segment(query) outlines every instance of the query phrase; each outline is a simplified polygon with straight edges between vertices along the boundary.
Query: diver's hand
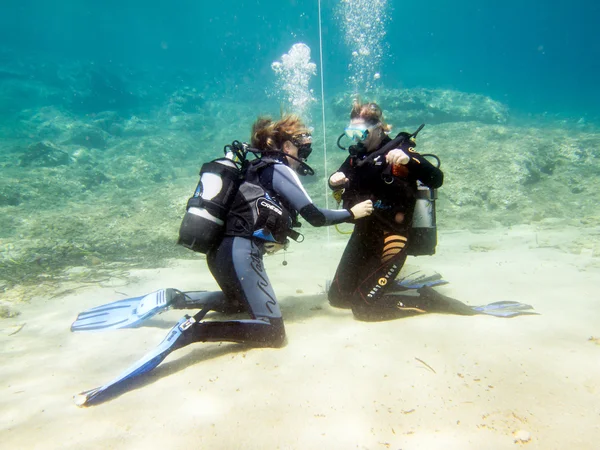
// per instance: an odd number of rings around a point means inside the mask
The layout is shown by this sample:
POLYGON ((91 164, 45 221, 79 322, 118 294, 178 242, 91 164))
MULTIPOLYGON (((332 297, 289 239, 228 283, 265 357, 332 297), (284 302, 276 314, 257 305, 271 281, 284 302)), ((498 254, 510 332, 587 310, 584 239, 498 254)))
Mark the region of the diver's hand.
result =
POLYGON ((340 172, 336 172, 330 177, 329 182, 330 186, 334 187, 336 186, 340 186, 346 184, 349 180, 345 175, 344 173, 340 172))
POLYGON ((350 210, 354 217, 354 219, 360 219, 368 216, 372 214, 374 209, 373 204, 371 200, 366 200, 353 206, 350 210))
POLYGON ((410 157, 403 151, 399 149, 395 149, 390 151, 386 154, 386 160, 388 164, 395 165, 406 165, 410 161, 410 157))
POLYGON ((285 249, 285 245, 273 242, 267 242, 264 244, 264 248, 267 254, 272 254, 283 249, 285 249))

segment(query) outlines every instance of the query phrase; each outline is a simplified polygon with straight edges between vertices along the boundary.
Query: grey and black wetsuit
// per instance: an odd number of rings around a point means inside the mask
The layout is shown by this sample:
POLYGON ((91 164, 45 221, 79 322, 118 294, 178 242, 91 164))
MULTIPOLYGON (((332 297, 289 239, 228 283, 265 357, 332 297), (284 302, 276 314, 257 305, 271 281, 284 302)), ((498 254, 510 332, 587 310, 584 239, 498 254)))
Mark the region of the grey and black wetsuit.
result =
POLYGON ((224 311, 247 311, 250 317, 246 320, 210 321, 199 322, 186 332, 186 344, 197 341, 224 341, 245 342, 260 346, 277 347, 284 343, 285 331, 280 309, 263 263, 265 240, 256 237, 254 233, 258 227, 280 243, 285 239, 286 231, 282 225, 282 219, 291 227, 297 212, 313 226, 331 225, 351 220, 353 215, 347 210, 329 210, 316 207, 303 187, 296 173, 289 167, 279 161, 256 161, 255 170, 250 172, 241 187, 227 220, 227 232, 220 244, 207 255, 208 267, 224 293, 224 311), (275 216, 260 217, 271 211, 275 216))
MULTIPOLYGON (((343 194, 344 207, 348 208, 363 200, 372 199, 374 206, 374 214, 357 222, 339 264, 328 295, 331 306, 351 308, 356 318, 364 320, 384 320, 396 318, 404 313, 396 307, 397 300, 393 297, 385 294, 400 271, 407 257, 408 240, 416 199, 417 179, 430 188, 437 188, 443 184, 443 173, 411 148, 406 150, 411 158, 407 165, 398 167, 398 171, 395 176, 385 160, 385 155, 378 156, 372 163, 357 166, 356 162, 367 155, 349 157, 338 170, 346 175, 349 182, 343 194), (398 214, 403 215, 404 219, 400 224, 396 220, 398 214)), ((379 149, 391 141, 388 137, 381 144, 379 149)))

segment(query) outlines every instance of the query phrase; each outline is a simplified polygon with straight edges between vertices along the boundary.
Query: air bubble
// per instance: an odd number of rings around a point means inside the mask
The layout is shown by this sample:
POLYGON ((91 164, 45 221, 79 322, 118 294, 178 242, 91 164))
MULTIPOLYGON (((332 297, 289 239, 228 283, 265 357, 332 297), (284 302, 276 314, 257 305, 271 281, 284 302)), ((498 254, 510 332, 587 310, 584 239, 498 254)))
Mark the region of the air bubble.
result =
POLYGON ((295 43, 287 54, 282 55, 281 62, 277 61, 273 62, 271 66, 277 76, 277 87, 282 98, 287 99, 292 111, 308 121, 310 105, 316 101, 309 86, 311 78, 316 75, 317 68, 316 64, 310 61, 311 52, 310 47, 303 43, 295 43))

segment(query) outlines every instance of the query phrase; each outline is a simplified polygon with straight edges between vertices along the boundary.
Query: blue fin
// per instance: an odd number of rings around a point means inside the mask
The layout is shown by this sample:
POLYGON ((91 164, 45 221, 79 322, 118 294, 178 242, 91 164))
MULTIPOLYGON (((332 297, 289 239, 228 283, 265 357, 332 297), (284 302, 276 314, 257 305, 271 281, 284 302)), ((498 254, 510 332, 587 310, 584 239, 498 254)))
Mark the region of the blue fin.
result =
POLYGON ((208 312, 208 308, 199 313, 194 317, 184 316, 169 332, 160 344, 154 349, 117 377, 108 383, 104 385, 94 389, 82 392, 74 396, 74 401, 78 407, 88 406, 101 401, 105 399, 116 391, 125 387, 125 383, 133 378, 143 374, 149 372, 159 365, 171 352, 181 347, 176 345, 185 331, 208 312))
POLYGON ((182 292, 176 289, 167 288, 159 290, 143 296, 126 299, 95 307, 80 313, 71 326, 71 331, 77 332, 107 330, 138 327, 145 321, 169 308, 178 309, 202 309, 207 308, 224 313, 227 308, 225 295, 220 291, 198 291, 182 292))
POLYGON ((499 301, 487 305, 473 306, 472 309, 479 314, 484 314, 499 317, 504 317, 508 318, 520 315, 536 315, 539 313, 533 312, 533 306, 513 301, 499 301))
POLYGON ((427 274, 421 271, 417 271, 398 279, 393 283, 396 284, 390 288, 394 291, 399 291, 413 289, 419 289, 425 287, 430 287, 448 284, 448 281, 442 279, 441 275, 437 273, 431 274, 427 274))
POLYGON ((174 297, 179 291, 172 289, 162 289, 146 295, 117 301, 108 304, 95 307, 80 313, 71 326, 71 331, 89 331, 137 327, 142 322, 167 309, 170 305, 174 297))

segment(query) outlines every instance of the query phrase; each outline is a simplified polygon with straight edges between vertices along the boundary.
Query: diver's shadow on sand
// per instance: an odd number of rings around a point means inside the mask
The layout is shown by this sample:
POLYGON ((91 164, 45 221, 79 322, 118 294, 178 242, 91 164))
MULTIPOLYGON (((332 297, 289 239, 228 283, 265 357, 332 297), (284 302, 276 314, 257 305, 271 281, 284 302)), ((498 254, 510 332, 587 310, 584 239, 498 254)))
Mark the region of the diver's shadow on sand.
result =
POLYGON ((352 314, 350 309, 333 308, 329 303, 327 298, 327 294, 321 293, 322 294, 295 296, 285 297, 281 303, 282 314, 285 322, 298 322, 307 319, 325 316, 332 317, 338 317, 341 315, 348 315, 348 320, 352 320, 352 314))
MULTIPOLYGON (((249 350, 256 347, 246 344, 225 343, 225 344, 208 348, 202 347, 195 349, 184 356, 172 361, 162 364, 150 372, 141 375, 112 388, 97 396, 93 401, 88 403, 89 406, 95 406, 109 401, 115 399, 125 393, 140 389, 157 381, 163 378, 177 373, 193 365, 224 356, 228 354, 241 352, 249 350)), ((198 345, 203 345, 199 342, 198 345)))
MULTIPOLYGON (((100 404, 116 398, 127 392, 143 388, 165 377, 170 376, 185 369, 190 366, 230 354, 251 350, 256 347, 249 344, 237 344, 229 342, 206 348, 202 343, 197 343, 198 347, 184 356, 160 365, 150 372, 141 375, 112 388, 97 396, 89 405, 91 406, 100 404)), ((317 316, 328 315, 336 315, 336 311, 328 305, 326 294, 318 294, 309 296, 295 297, 287 297, 283 302, 282 310, 285 322, 295 322, 317 316)), ((173 322, 157 319, 148 320, 144 325, 167 330, 173 328, 173 322)), ((212 312, 210 320, 227 320, 248 318, 247 314, 228 315, 212 312)))

